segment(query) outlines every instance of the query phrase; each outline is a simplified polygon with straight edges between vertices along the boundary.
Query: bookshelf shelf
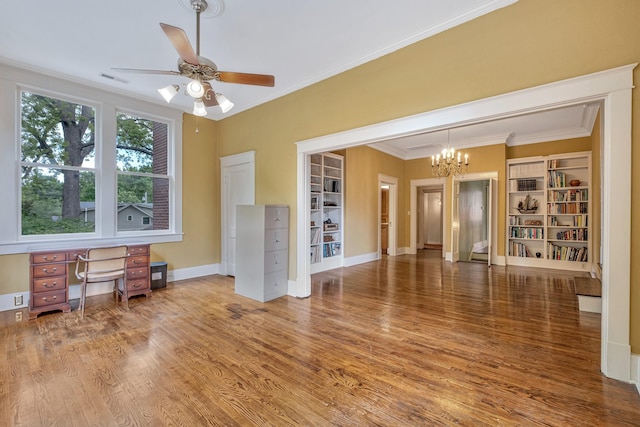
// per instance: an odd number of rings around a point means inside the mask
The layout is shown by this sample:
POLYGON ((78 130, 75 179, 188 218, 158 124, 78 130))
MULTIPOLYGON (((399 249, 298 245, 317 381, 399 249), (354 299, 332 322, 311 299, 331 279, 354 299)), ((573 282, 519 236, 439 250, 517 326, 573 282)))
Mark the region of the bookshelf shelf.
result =
POLYGON ((309 155, 310 185, 310 216, 311 220, 310 231, 310 260, 311 272, 314 273, 342 266, 343 252, 342 244, 343 240, 343 192, 344 188, 343 177, 343 156, 331 153, 321 153, 309 155))
POLYGON ((591 154, 587 152, 507 160, 507 264, 533 266, 574 270, 586 270, 590 268, 591 237, 589 217, 591 212, 591 154))

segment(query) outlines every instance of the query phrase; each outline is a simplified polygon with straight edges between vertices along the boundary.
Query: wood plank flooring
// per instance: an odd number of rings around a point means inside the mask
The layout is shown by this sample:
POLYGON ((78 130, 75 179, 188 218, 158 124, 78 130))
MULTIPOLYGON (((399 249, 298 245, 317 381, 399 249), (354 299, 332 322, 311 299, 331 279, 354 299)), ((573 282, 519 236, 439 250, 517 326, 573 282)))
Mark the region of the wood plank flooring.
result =
POLYGON ((128 311, 109 296, 88 297, 84 321, 75 312, 40 315, 36 320, 15 322, 15 311, 0 312, 1 356, 0 361, 0 426, 290 426, 443 426, 640 426, 640 398, 634 386, 605 378, 599 371, 600 314, 578 312, 572 273, 536 269, 492 267, 476 263, 444 263, 439 251, 424 251, 415 256, 405 255, 313 275, 312 298, 300 299, 285 297, 264 304, 233 294, 233 278, 216 276, 171 283, 148 298, 132 298, 128 311))

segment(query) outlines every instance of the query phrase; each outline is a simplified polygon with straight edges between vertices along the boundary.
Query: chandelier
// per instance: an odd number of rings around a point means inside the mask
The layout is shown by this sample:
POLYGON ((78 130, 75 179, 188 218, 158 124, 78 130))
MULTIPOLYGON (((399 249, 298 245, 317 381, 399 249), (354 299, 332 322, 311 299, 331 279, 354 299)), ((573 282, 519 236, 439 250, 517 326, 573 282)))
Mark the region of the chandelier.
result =
POLYGON ((464 162, 462 153, 460 151, 456 151, 449 146, 449 130, 447 130, 447 140, 448 148, 443 149, 442 153, 435 156, 431 156, 431 160, 432 174, 439 178, 443 177, 463 175, 467 170, 469 162, 468 161, 468 154, 464 153, 464 162))

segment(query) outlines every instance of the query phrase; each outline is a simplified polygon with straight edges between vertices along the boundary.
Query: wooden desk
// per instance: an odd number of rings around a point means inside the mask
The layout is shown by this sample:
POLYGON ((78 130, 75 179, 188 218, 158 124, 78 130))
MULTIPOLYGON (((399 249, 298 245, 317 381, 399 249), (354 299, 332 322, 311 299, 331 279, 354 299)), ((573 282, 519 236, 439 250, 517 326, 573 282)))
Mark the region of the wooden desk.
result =
MULTIPOLYGON (((52 311, 61 310, 66 313, 71 311, 69 300, 69 275, 73 274, 78 255, 85 255, 88 249, 59 250, 36 252, 30 254, 30 286, 29 319, 35 319, 40 313, 52 311)), ((147 297, 151 295, 150 280, 150 244, 145 244, 128 246, 129 253, 127 261, 127 268, 125 283, 127 287, 129 297, 143 294, 147 297)), ((122 288, 117 290, 122 296, 122 288)))

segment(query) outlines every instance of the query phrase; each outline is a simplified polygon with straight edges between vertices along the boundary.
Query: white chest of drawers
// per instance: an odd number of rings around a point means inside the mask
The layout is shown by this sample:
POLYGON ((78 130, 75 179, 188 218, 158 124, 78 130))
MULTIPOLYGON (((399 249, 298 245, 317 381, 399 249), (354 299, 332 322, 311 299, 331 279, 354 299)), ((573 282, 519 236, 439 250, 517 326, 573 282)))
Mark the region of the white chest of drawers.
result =
POLYGON ((236 264, 235 293, 263 302, 268 301, 286 295, 288 282, 288 236, 289 210, 288 206, 276 205, 237 205, 236 210, 236 264))

